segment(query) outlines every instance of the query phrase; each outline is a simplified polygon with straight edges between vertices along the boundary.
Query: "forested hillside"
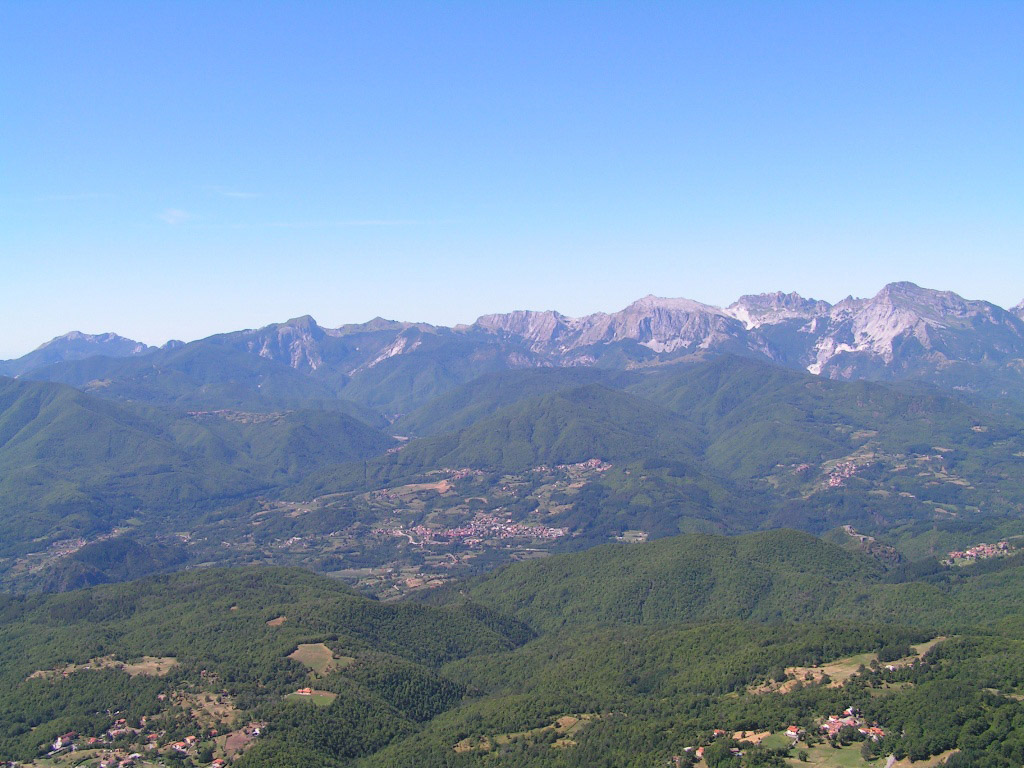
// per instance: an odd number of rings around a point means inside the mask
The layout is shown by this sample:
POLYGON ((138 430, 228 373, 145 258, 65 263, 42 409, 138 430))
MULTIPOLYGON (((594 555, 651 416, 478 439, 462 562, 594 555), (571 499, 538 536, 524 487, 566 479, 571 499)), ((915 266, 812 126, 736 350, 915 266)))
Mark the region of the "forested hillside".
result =
POLYGON ((471 654, 508 650, 529 637, 528 630, 511 619, 494 620, 481 608, 436 609, 408 604, 386 605, 360 597, 338 583, 298 570, 206 570, 45 598, 12 599, 1 606, 4 620, 0 633, 0 665, 5 689, 0 696, 0 758, 30 760, 45 743, 68 731, 100 736, 117 720, 103 712, 117 710, 134 725, 145 716, 149 731, 161 733, 161 743, 170 743, 190 733, 209 740, 201 725, 208 718, 189 714, 188 703, 207 690, 229 704, 213 721, 214 729, 230 730, 236 719, 265 723, 270 743, 257 745, 256 754, 296 739, 307 756, 327 761, 364 753, 413 728, 413 724, 457 703, 464 689, 433 671, 445 662, 471 654), (323 711, 307 703, 289 703, 285 696, 312 684, 336 705, 323 711), (288 658, 300 645, 324 649, 326 665, 311 673, 305 661, 288 658), (329 745, 318 743, 317 730, 328 726, 334 735, 329 745))
POLYGON ((830 618, 843 589, 865 591, 882 584, 886 572, 877 561, 846 551, 804 533, 782 530, 734 537, 695 534, 663 539, 642 545, 613 544, 596 547, 579 554, 561 555, 511 566, 460 587, 472 599, 516 616, 539 629, 550 630, 578 624, 659 624, 709 621, 723 616, 766 621, 830 618))
POLYGON ((173 518, 178 529, 189 527, 189 515, 259 492, 266 492, 296 482, 319 467, 381 454, 395 443, 392 438, 353 417, 334 411, 299 411, 256 414, 236 411, 172 412, 135 404, 113 403, 61 385, 0 379, 0 500, 0 556, 20 554, 41 542, 109 534, 135 515, 150 526, 162 518, 173 518))
MULTIPOLYGON (((335 573, 372 566, 376 580, 399 585, 410 576, 434 583, 467 575, 524 553, 493 547, 481 558, 454 542, 423 552, 420 535, 383 537, 382 531, 424 526, 440 532, 461 530, 484 514, 489 531, 501 520, 524 526, 517 541, 550 550, 577 550, 617 538, 646 539, 696 531, 735 534, 786 526, 819 534, 847 525, 914 560, 943 556, 959 547, 1024 534, 1024 429, 1019 419, 1003 410, 914 385, 830 381, 740 357, 720 356, 700 362, 630 371, 557 368, 492 372, 451 390, 393 424, 355 404, 277 410, 221 408, 177 410, 171 399, 160 407, 105 399, 53 384, 7 380, 3 387, 0 501, 7 512, 0 578, 15 588, 69 588, 199 563, 273 563, 307 565, 335 573), (421 564, 426 556, 457 559, 455 572, 421 564), (420 570, 392 580, 386 573, 411 566, 420 570), (109 568, 101 567, 101 550, 113 558, 109 568), (105 538, 127 538, 118 545, 102 545, 105 538), (570 469, 596 462, 592 471, 570 469)), ((221 403, 217 388, 186 386, 187 402, 207 395, 221 403)), ((252 365, 274 365, 285 378, 300 374, 279 362, 246 356, 252 365)), ((249 383, 269 396, 276 385, 257 376, 249 383)), ((161 350, 188 359, 207 347, 161 350)), ((116 360, 119 365, 140 365, 150 354, 116 360)), ((244 354, 226 337, 218 342, 231 354, 244 354)))
POLYGON ((502 471, 520 471, 544 464, 570 464, 596 457, 612 462, 629 462, 657 456, 670 461, 693 462, 703 449, 701 432, 692 423, 644 399, 595 384, 561 390, 513 403, 459 431, 442 437, 427 438, 410 443, 393 461, 405 470, 421 470, 450 466, 464 466, 502 471))
POLYGON ((1024 757, 1023 646, 1019 640, 1024 604, 1019 556, 915 577, 798 532, 779 531, 736 538, 693 536, 607 548, 509 567, 488 578, 435 595, 437 606, 370 601, 334 581, 293 569, 212 569, 44 597, 7 598, 0 603, 0 671, 0 758, 33 761, 61 734, 73 732, 80 762, 127 754, 149 740, 151 764, 207 763, 221 756, 244 768, 322 766, 659 766, 674 758, 691 765, 694 747, 702 746, 706 765, 779 766, 799 764, 802 749, 816 762, 835 749, 848 766, 890 755, 920 759, 959 750, 961 765, 1003 768, 1024 757), (855 729, 826 740, 820 723, 852 706, 856 718, 885 735, 867 739, 855 729), (789 725, 804 731, 798 742, 782 735, 789 725))

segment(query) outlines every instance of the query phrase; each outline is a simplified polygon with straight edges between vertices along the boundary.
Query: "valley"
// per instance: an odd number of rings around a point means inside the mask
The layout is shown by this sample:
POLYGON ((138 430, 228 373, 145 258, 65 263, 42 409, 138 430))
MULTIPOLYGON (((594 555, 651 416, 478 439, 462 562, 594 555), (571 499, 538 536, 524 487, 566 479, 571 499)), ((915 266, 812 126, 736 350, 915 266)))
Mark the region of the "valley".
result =
POLYGON ((1024 2, 627 2, 176 2, 0 0, 0 653, 0 768, 1024 768, 1024 2))
POLYGON ((0 381, 0 759, 26 766, 197 766, 358 768, 516 766, 653 768, 941 764, 1004 768, 1024 762, 1021 730, 1024 500, 1024 403, 1015 387, 1018 324, 989 305, 897 283, 873 298, 831 306, 781 294, 745 298, 729 309, 648 297, 617 313, 573 319, 553 313, 513 313, 454 328, 385 321, 325 330, 309 318, 157 349, 113 337, 71 337, 7 367, 19 377, 0 381), (973 387, 982 369, 1001 390, 973 387))

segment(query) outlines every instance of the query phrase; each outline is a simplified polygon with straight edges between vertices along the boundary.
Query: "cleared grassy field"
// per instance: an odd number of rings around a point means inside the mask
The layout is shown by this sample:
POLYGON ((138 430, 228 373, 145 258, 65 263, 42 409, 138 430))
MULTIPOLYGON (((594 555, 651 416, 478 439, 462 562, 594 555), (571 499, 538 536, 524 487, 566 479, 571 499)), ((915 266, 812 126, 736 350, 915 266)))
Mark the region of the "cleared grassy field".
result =
POLYGON ((351 664, 355 659, 351 657, 338 656, 322 642, 315 644, 301 644, 287 658, 300 662, 318 676, 322 676, 351 664))
POLYGON ((288 701, 295 701, 310 702, 317 706, 328 706, 337 698, 337 694, 330 692, 313 690, 312 694, 305 695, 296 693, 289 694, 284 698, 288 701))
POLYGON ((592 720, 599 716, 592 714, 581 714, 577 715, 562 715, 550 725, 526 731, 509 733, 486 737, 471 737, 458 742, 454 747, 455 753, 475 752, 488 752, 497 747, 507 744, 513 740, 524 739, 534 742, 553 730, 557 736, 556 740, 550 745, 554 748, 572 746, 576 743, 571 737, 592 720))
POLYGON ((792 739, 784 733, 775 733, 762 739, 759 743, 764 747, 772 749, 789 747, 793 745, 793 739, 792 739))
POLYGON ((765 731, 757 732, 751 731, 737 731, 732 734, 732 738, 737 741, 747 741, 753 744, 760 744, 766 739, 771 738, 771 731, 765 731))
POLYGON ((31 674, 29 678, 44 678, 65 677, 79 670, 86 669, 115 669, 123 671, 132 676, 144 675, 153 676, 163 676, 169 673, 172 668, 179 663, 175 657, 158 657, 144 656, 140 659, 131 663, 121 661, 112 656, 107 656, 93 659, 83 664, 74 664, 51 670, 39 670, 31 674))
POLYGON ((895 762, 892 768, 935 768, 933 767, 944 765, 946 760, 952 755, 958 751, 954 749, 944 752, 929 759, 912 762, 908 759, 895 762))
MULTIPOLYGON (((749 689, 751 693, 759 694, 773 692, 788 693, 793 690, 798 682, 820 684, 826 674, 830 680, 829 687, 839 687, 853 677, 861 666, 868 667, 872 662, 877 661, 877 653, 871 652, 843 658, 815 667, 790 667, 785 670, 788 679, 780 683, 770 682, 749 689)), ((941 636, 912 647, 913 655, 891 662, 894 667, 909 666, 946 637, 941 636)))
MULTIPOLYGON (((810 747, 804 745, 798 746, 797 751, 804 749, 808 754, 808 762, 803 762, 795 757, 787 759, 787 763, 793 766, 809 765, 818 766, 822 768, 851 768, 871 765, 880 767, 885 765, 884 760, 867 763, 860 755, 861 744, 855 744, 837 749, 823 744, 810 747)), ((921 764, 915 762, 915 766, 921 764)))

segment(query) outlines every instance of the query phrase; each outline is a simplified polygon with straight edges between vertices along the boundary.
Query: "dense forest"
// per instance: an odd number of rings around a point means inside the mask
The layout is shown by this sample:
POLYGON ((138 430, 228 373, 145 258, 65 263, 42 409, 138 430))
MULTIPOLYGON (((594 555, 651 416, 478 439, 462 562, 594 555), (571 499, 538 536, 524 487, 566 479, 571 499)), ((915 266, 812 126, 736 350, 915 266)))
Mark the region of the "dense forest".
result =
POLYGON ((915 575, 797 531, 778 531, 739 537, 688 535, 642 544, 625 544, 513 565, 459 587, 430 593, 429 601, 384 603, 365 598, 333 580, 296 569, 254 568, 208 569, 55 595, 4 598, 0 634, 0 757, 29 763, 52 749, 51 742, 69 731, 95 738, 117 731, 117 719, 129 731, 91 751, 80 740, 79 760, 93 760, 153 734, 158 746, 191 737, 195 744, 179 755, 153 750, 148 758, 169 765, 233 755, 239 766, 553 765, 661 766, 674 757, 685 763, 701 745, 706 765, 781 765, 799 762, 799 751, 860 750, 864 759, 920 759, 956 750, 961 765, 1016 766, 1024 753, 1024 703, 1021 561, 1015 557, 915 575), (818 724, 850 708, 885 735, 869 739, 852 727, 830 740, 818 724), (805 732, 798 743, 747 743, 741 734, 780 733, 792 725, 805 732), (227 713, 211 721, 194 702, 215 696, 227 713), (261 732, 233 754, 226 739, 256 728, 261 732))

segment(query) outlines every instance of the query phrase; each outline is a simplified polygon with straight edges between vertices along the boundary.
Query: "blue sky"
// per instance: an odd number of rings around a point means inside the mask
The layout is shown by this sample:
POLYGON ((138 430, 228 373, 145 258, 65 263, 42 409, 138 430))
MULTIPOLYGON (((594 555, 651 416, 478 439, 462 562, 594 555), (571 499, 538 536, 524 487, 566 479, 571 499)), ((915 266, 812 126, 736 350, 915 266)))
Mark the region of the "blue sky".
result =
POLYGON ((1009 306, 1024 298, 1024 8, 1020 2, 409 3, 0 2, 0 358, 19 355, 60 332, 111 330, 152 343, 259 325, 308 313, 327 326, 384 317, 452 324, 494 311, 555 308, 572 315, 619 308, 647 292, 725 304, 743 293, 783 289, 830 300, 875 293, 885 282, 904 279, 1009 306))

